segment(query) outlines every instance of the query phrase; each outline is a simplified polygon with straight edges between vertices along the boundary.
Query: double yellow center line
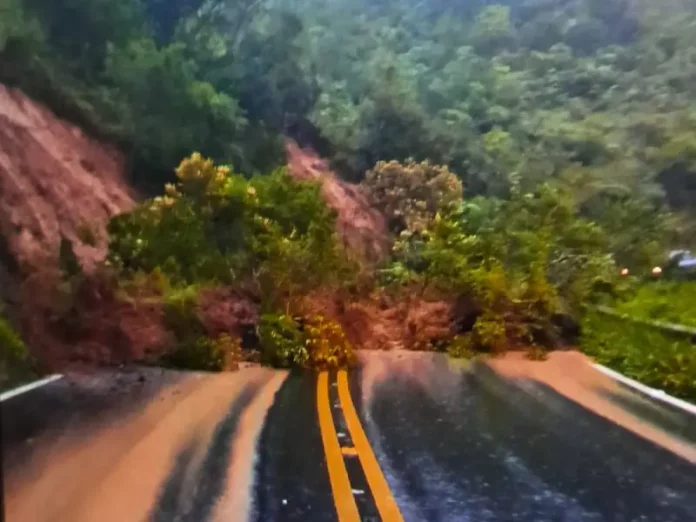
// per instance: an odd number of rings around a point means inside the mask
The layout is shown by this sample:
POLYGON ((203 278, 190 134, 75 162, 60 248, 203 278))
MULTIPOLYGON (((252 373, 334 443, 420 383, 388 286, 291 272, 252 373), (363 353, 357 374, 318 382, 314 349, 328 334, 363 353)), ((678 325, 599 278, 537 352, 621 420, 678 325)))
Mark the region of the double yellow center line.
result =
POLYGON ((351 397, 346 372, 342 370, 338 372, 337 383, 340 404, 354 447, 341 447, 332 416, 329 394, 329 376, 327 372, 322 372, 318 375, 317 396, 318 416, 332 491, 339 522, 360 522, 360 517, 344 460, 345 457, 353 458, 357 455, 381 518, 383 522, 403 522, 403 518, 388 485, 361 424, 351 397))

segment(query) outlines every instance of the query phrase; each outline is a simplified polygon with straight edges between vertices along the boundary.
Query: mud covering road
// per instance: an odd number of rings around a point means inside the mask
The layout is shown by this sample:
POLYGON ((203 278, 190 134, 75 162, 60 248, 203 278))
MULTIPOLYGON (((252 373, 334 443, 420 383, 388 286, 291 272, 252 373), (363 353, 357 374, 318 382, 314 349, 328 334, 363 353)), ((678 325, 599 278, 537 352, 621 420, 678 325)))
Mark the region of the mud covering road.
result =
POLYGON ((247 368, 235 373, 208 375, 144 369, 67 378, 2 403, 6 518, 9 522, 76 521, 230 521, 251 522, 337 521, 336 457, 328 458, 326 422, 317 417, 325 391, 330 430, 360 518, 364 522, 399 519, 382 517, 372 475, 345 407, 346 394, 353 402, 357 416, 402 519, 408 522, 435 521, 627 521, 696 521, 696 426, 694 418, 637 396, 592 369, 582 355, 571 353, 555 354, 546 362, 532 362, 513 355, 484 364, 454 363, 442 355, 404 352, 362 353, 360 367, 350 372, 346 382, 332 374, 320 385, 315 375, 247 368))
POLYGON ((77 522, 171 521, 248 520, 251 512, 251 478, 254 474, 255 447, 267 410, 284 378, 285 373, 249 367, 234 373, 217 374, 190 374, 154 369, 140 369, 127 372, 99 372, 89 376, 72 376, 3 402, 3 456, 6 520, 20 522, 62 521, 77 522))

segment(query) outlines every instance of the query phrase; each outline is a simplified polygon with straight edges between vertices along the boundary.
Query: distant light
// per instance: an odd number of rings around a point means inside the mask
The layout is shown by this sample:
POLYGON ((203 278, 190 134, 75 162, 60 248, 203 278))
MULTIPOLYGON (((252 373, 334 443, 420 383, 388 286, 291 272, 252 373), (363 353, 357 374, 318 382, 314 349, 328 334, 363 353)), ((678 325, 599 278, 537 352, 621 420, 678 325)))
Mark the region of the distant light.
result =
POLYGON ((623 268, 625 269, 622 269, 620 273, 621 273, 622 276, 627 276, 629 274, 629 270, 627 268, 623 268))
POLYGON ((659 267, 654 267, 652 270, 652 274, 656 276, 661 275, 663 271, 663 269, 662 268, 658 266, 659 267))

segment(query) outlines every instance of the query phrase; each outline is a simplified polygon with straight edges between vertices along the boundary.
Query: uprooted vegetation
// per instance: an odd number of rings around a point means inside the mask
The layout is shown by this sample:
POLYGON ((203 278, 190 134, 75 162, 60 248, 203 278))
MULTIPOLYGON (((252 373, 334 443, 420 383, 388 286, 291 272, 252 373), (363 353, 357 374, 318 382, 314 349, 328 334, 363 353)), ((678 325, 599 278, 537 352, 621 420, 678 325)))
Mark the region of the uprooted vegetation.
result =
POLYGON ((251 348, 262 362, 283 367, 333 368, 354 362, 353 348, 449 349, 453 353, 498 353, 512 348, 531 349, 532 354, 560 345, 563 333, 559 327, 597 287, 609 285, 616 271, 600 227, 576 215, 571 199, 547 185, 531 195, 515 190, 507 200, 476 198, 465 200, 461 183, 447 168, 423 162, 380 162, 368 173, 361 189, 384 216, 394 239, 390 255, 378 267, 344 246, 336 230, 335 213, 324 203, 320 181, 295 179, 284 170, 248 179, 195 153, 177 168, 178 183, 165 186, 165 193, 112 220, 109 226, 110 247, 107 265, 128 298, 161 305, 164 325, 174 339, 161 360, 177 366, 214 370, 232 366, 251 348), (242 293, 254 311, 245 330, 209 332, 199 304, 204 293, 226 288, 242 293))
MULTIPOLYGON (((92 155, 75 127, 51 125, 5 92, 0 157, 3 205, 0 228, 12 265, 29 265, 40 255, 60 262, 50 270, 18 273, 20 330, 44 364, 71 360, 115 363, 135 359, 201 369, 232 368, 244 357, 284 366, 330 367, 351 362, 350 348, 439 349, 460 357, 524 347, 534 358, 576 336, 584 304, 601 295, 612 302, 620 267, 634 274, 648 273, 670 246, 686 247, 692 239, 696 147, 692 47, 695 15, 690 1, 676 0, 658 8, 650 2, 576 0, 476 2, 213 0, 169 3, 153 0, 47 2, 10 0, 0 9, 0 79, 31 94, 90 133, 113 141, 126 157, 135 186, 149 194, 167 180, 178 161, 193 150, 204 151, 185 160, 163 194, 112 220, 108 233, 102 226, 113 214, 132 209, 132 197, 120 175, 122 160, 105 150, 92 155), (290 176, 280 169, 285 135, 316 147, 326 161, 286 140, 290 176), (344 348, 327 353, 312 327, 344 348), (95 268, 109 238, 108 264, 95 268)), ((617 303, 642 315, 691 322, 687 285, 617 303)))
POLYGON ((280 365, 336 366, 346 358, 322 353, 320 338, 328 333, 323 328, 314 336, 308 335, 314 323, 325 324, 318 318, 305 318, 305 336, 291 336, 284 344, 294 346, 295 354, 269 340, 287 338, 299 300, 317 288, 336 288, 347 285, 357 276, 356 264, 347 256, 336 235, 334 215, 322 200, 319 183, 296 181, 284 170, 247 179, 224 166, 217 166, 210 160, 195 154, 183 161, 177 170, 178 183, 167 185, 164 195, 145 202, 132 212, 115 218, 109 226, 110 244, 108 263, 121 279, 133 280, 140 275, 156 273, 169 294, 164 307, 166 323, 176 340, 175 349, 164 358, 168 363, 204 369, 221 369, 227 353, 238 352, 238 340, 210 339, 195 311, 196 294, 179 293, 177 299, 171 299, 172 289, 206 287, 234 287, 246 292, 264 314, 259 331, 261 359, 280 365), (268 322, 274 313, 277 320, 268 322))

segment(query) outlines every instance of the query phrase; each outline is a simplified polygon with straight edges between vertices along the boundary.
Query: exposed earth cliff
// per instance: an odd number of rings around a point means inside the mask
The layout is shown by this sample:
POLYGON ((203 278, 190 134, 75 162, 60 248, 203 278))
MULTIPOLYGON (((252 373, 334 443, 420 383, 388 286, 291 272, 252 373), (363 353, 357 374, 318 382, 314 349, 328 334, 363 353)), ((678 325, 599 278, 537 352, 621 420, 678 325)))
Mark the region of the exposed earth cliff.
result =
POLYGON ((0 214, 0 229, 5 253, 3 260, 7 268, 27 276, 38 269, 56 265, 61 237, 70 240, 79 259, 86 269, 91 268, 96 261, 104 257, 107 245, 105 227, 111 217, 132 207, 136 196, 124 177, 124 156, 114 148, 87 137, 79 128, 57 118, 51 111, 29 99, 19 91, 0 86, 0 198, 2 210, 0 214))
MULTIPOLYGON (((151 299, 119 295, 117 283, 101 267, 108 248, 107 224, 112 216, 132 209, 138 197, 127 181, 124 156, 114 147, 88 137, 79 128, 56 117, 51 111, 18 91, 0 86, 0 239, 2 258, 2 297, 8 305, 8 311, 40 365, 49 371, 80 362, 117 364, 159 356, 173 341, 164 324, 161 305, 151 299), (59 267, 61 243, 69 242, 85 275, 67 282, 59 267)), ((435 338, 449 328, 448 306, 424 303, 417 299, 399 300, 370 297, 323 295, 308 298, 306 308, 320 308, 343 324, 352 342, 358 347, 384 349, 415 346, 424 340, 412 338, 416 330, 431 332, 435 338)), ((327 203, 336 213, 338 231, 346 248, 369 266, 375 266, 388 255, 392 243, 382 214, 373 208, 363 188, 340 180, 326 163, 312 151, 303 149, 289 139, 286 144, 290 175, 298 179, 319 181, 327 203)), ((231 288, 203 290, 197 310, 207 333, 214 336, 227 333, 240 338, 252 330, 259 317, 254 296, 231 288)))

